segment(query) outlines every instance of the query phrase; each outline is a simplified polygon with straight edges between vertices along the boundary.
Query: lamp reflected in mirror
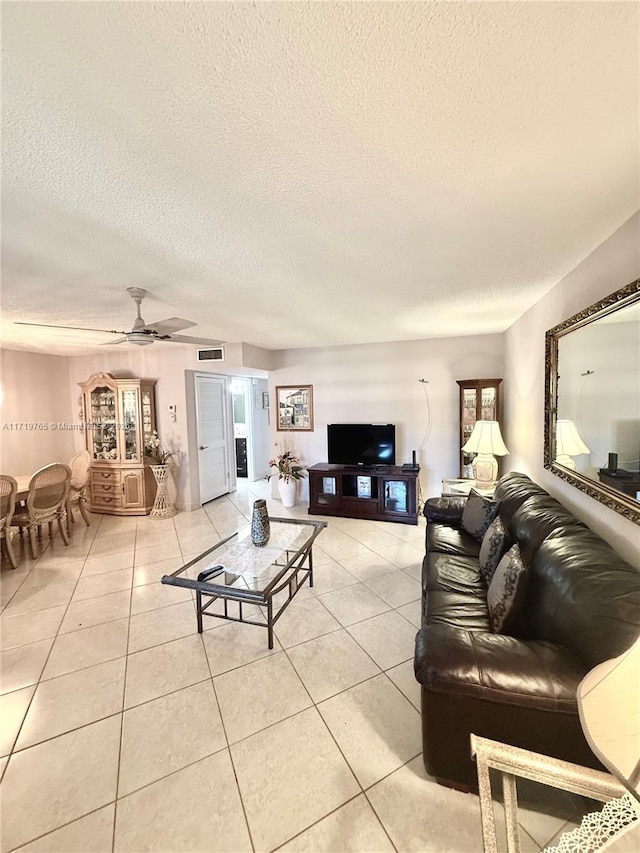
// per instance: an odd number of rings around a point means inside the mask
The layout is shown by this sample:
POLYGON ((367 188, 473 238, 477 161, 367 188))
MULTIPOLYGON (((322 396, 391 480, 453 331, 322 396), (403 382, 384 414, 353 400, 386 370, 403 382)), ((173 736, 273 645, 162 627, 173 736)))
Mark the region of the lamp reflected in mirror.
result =
POLYGON ((576 465, 572 457, 590 453, 589 449, 584 442, 581 437, 574 422, 569 419, 558 419, 556 423, 556 450, 555 461, 559 464, 572 470, 576 470, 576 465))
POLYGON ((640 348, 640 278, 549 329, 546 334, 545 423, 544 465, 554 474, 634 522, 640 524, 640 348), (559 435, 556 425, 570 420, 578 427, 578 438, 586 449, 572 451, 569 436, 565 445, 562 426, 559 435))
POLYGON ((473 463, 474 477, 478 486, 485 487, 494 483, 498 476, 498 463, 495 456, 503 456, 509 453, 502 438, 498 421, 477 420, 469 439, 462 448, 463 453, 477 453, 473 463))

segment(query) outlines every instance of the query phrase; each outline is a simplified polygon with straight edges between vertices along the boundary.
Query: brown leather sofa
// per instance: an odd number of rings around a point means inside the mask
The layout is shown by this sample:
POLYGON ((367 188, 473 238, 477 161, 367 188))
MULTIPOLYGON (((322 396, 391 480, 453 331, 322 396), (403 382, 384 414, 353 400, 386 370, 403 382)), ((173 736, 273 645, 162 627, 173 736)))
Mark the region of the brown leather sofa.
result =
POLYGON ((509 636, 491 632, 486 595, 487 589, 479 568, 480 543, 460 527, 464 499, 438 499, 427 501, 426 555, 423 562, 423 624, 416 637, 414 666, 422 697, 423 758, 427 772, 440 783, 465 790, 477 789, 476 768, 470 757, 470 732, 584 765, 602 768, 583 737, 577 710, 576 687, 585 674, 598 663, 623 653, 640 634, 640 571, 627 563, 601 539, 526 475, 509 472, 497 484, 495 496, 500 502, 499 512, 512 543, 518 543, 528 572, 528 587, 518 623, 509 636))

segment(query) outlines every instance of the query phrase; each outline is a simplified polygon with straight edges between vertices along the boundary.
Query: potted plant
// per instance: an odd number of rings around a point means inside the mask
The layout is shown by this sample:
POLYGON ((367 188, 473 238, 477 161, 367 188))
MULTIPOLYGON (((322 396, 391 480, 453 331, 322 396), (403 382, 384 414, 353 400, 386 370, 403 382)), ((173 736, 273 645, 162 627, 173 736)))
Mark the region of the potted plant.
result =
POLYGON ((175 456, 177 452, 175 451, 163 451, 157 431, 153 430, 151 433, 145 444, 144 454, 151 459, 154 465, 166 465, 171 457, 175 456))
POLYGON ((154 429, 149 436, 145 444, 144 455, 152 460, 151 468, 157 484, 157 489, 154 504, 150 514, 150 518, 167 518, 175 515, 176 510, 169 498, 167 486, 168 470, 168 462, 171 457, 177 455, 177 451, 167 451, 162 449, 158 433, 154 429))
MULTIPOLYGON (((295 456, 291 451, 284 451, 269 461, 269 467, 278 469, 278 487, 283 506, 289 508, 295 506, 296 482, 304 477, 304 468, 300 463, 300 459, 295 456)), ((275 474, 275 471, 267 476, 268 480, 275 474)))

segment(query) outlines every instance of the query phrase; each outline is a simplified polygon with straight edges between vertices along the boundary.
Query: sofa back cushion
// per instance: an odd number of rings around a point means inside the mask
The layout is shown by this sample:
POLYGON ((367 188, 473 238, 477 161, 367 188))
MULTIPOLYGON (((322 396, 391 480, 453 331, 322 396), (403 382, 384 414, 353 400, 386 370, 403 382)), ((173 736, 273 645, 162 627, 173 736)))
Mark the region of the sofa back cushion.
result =
POLYGON ((480 550, 480 543, 472 536, 461 528, 433 522, 427 524, 426 535, 426 552, 452 554, 477 558, 480 550))
POLYGON ((512 541, 519 544, 523 559, 527 564, 531 563, 533 556, 543 541, 550 536, 566 535, 569 530, 588 531, 587 527, 554 498, 549 495, 532 495, 514 513, 508 528, 508 533, 512 541))
POLYGON ((534 554, 530 567, 526 604, 530 631, 533 638, 562 644, 571 650, 591 668, 605 660, 618 656, 633 644, 640 634, 640 571, 626 562, 590 529, 568 528, 560 535, 552 535, 545 539, 534 554))
POLYGON ((512 518, 517 509, 529 498, 534 495, 549 496, 547 492, 531 480, 527 475, 517 472, 510 472, 502 476, 495 487, 494 498, 500 502, 500 515, 506 528, 508 529, 512 518))

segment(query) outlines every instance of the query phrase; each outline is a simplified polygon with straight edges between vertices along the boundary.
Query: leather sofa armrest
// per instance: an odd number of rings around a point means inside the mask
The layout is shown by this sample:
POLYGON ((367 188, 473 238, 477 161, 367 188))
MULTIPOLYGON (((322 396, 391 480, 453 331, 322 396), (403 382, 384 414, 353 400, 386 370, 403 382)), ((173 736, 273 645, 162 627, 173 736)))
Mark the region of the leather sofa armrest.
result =
POLYGON ((584 664, 563 646, 540 641, 524 641, 513 637, 481 631, 472 631, 447 625, 436 624, 422 627, 416 637, 416 652, 414 662, 415 676, 426 690, 455 694, 512 705, 526 705, 543 709, 576 713, 576 688, 586 671, 584 664))
POLYGON ((464 508, 466 501, 466 497, 452 496, 443 496, 441 497, 428 499, 425 503, 423 514, 428 521, 433 521, 453 525, 459 524, 462 518, 464 508))

